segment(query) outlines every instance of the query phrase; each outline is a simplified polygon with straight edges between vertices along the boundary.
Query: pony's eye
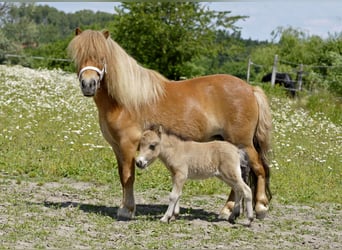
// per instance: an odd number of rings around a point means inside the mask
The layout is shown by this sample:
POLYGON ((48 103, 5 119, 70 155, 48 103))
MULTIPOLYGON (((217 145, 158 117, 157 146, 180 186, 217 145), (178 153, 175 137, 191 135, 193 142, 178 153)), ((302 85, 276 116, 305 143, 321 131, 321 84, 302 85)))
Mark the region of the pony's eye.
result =
POLYGON ((156 146, 152 144, 149 146, 149 147, 150 150, 154 151, 156 146))

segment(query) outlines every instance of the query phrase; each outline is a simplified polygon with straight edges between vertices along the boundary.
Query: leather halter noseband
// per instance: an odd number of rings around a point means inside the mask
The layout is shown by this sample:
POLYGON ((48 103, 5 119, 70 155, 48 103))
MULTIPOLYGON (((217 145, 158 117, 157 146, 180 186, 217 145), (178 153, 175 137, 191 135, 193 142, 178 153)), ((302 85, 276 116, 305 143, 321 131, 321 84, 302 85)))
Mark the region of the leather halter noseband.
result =
POLYGON ((92 66, 87 66, 81 69, 79 73, 78 78, 80 79, 84 71, 88 70, 92 70, 97 72, 99 75, 99 80, 100 82, 103 78, 105 74, 106 73, 107 73, 106 69, 106 65, 104 62, 104 66, 102 70, 99 69, 99 68, 92 66))

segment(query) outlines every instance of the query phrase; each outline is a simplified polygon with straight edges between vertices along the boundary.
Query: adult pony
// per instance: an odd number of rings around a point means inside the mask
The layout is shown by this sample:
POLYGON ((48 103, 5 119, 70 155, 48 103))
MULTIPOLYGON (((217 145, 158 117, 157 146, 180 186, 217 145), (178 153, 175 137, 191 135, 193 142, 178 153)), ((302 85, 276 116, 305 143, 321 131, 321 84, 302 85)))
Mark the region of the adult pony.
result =
MULTIPOLYGON (((142 134, 145 129, 154 125, 160 125, 178 135, 196 141, 209 141, 219 138, 230 142, 245 150, 248 154, 254 178, 251 185, 254 195, 255 209, 257 218, 263 218, 267 213, 271 196, 269 188, 269 168, 267 162, 267 153, 270 147, 271 117, 270 110, 266 97, 260 88, 251 86, 242 80, 230 75, 218 75, 206 76, 184 81, 174 82, 167 79, 155 71, 142 67, 114 41, 110 38, 108 30, 103 32, 90 30, 82 31, 77 28, 76 35, 69 44, 68 49, 69 54, 75 63, 83 96, 92 96, 98 108, 100 128, 104 137, 112 147, 116 156, 121 183, 123 190, 123 200, 118 212, 118 218, 133 218, 135 211, 135 205, 133 185, 135 178, 135 156, 142 134)), ((234 194, 232 191, 221 214, 225 213, 229 216, 234 206, 234 194)))

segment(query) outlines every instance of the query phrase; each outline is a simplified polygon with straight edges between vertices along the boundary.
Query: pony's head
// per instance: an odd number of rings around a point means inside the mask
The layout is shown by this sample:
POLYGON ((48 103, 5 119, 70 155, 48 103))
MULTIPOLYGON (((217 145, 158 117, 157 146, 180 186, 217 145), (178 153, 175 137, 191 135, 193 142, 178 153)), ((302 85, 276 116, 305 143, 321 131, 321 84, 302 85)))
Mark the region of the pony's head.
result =
POLYGON ((136 162, 136 166, 142 169, 146 168, 147 167, 155 161, 158 157, 160 153, 161 149, 161 140, 162 128, 160 125, 160 127, 147 130, 143 132, 139 147, 139 153, 135 160, 136 162))
POLYGON ((109 36, 109 31, 103 31, 103 32, 87 30, 82 32, 78 27, 75 32, 76 35, 70 43, 68 49, 69 54, 72 58, 75 63, 77 70, 81 89, 83 94, 90 97, 95 95, 97 90, 100 86, 101 82, 104 78, 106 71, 106 54, 108 50, 107 39, 109 36))
POLYGON ((69 54, 75 63, 82 91, 85 96, 95 96, 98 88, 105 88, 109 96, 113 98, 118 104, 123 106, 130 111, 140 111, 140 108, 146 105, 154 104, 160 97, 164 95, 164 83, 167 79, 155 71, 142 67, 119 46, 114 40, 110 38, 108 31, 102 31, 86 30, 82 32, 79 28, 76 28, 76 35, 69 44, 68 49, 69 54))

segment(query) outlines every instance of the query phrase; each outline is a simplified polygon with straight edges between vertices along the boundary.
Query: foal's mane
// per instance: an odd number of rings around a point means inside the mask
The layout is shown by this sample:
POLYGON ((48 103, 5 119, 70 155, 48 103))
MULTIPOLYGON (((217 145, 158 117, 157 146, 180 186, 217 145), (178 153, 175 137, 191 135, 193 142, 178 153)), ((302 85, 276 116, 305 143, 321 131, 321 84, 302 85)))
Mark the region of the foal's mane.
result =
POLYGON ((160 97, 164 95, 164 83, 168 80, 157 72, 143 67, 138 64, 135 59, 131 57, 113 40, 109 36, 107 39, 101 31, 86 30, 72 40, 69 45, 68 50, 79 72, 81 65, 88 61, 101 65, 106 64, 107 70, 104 79, 107 89, 109 95, 113 98, 121 105, 130 110, 138 110, 144 105, 154 104, 160 97))

